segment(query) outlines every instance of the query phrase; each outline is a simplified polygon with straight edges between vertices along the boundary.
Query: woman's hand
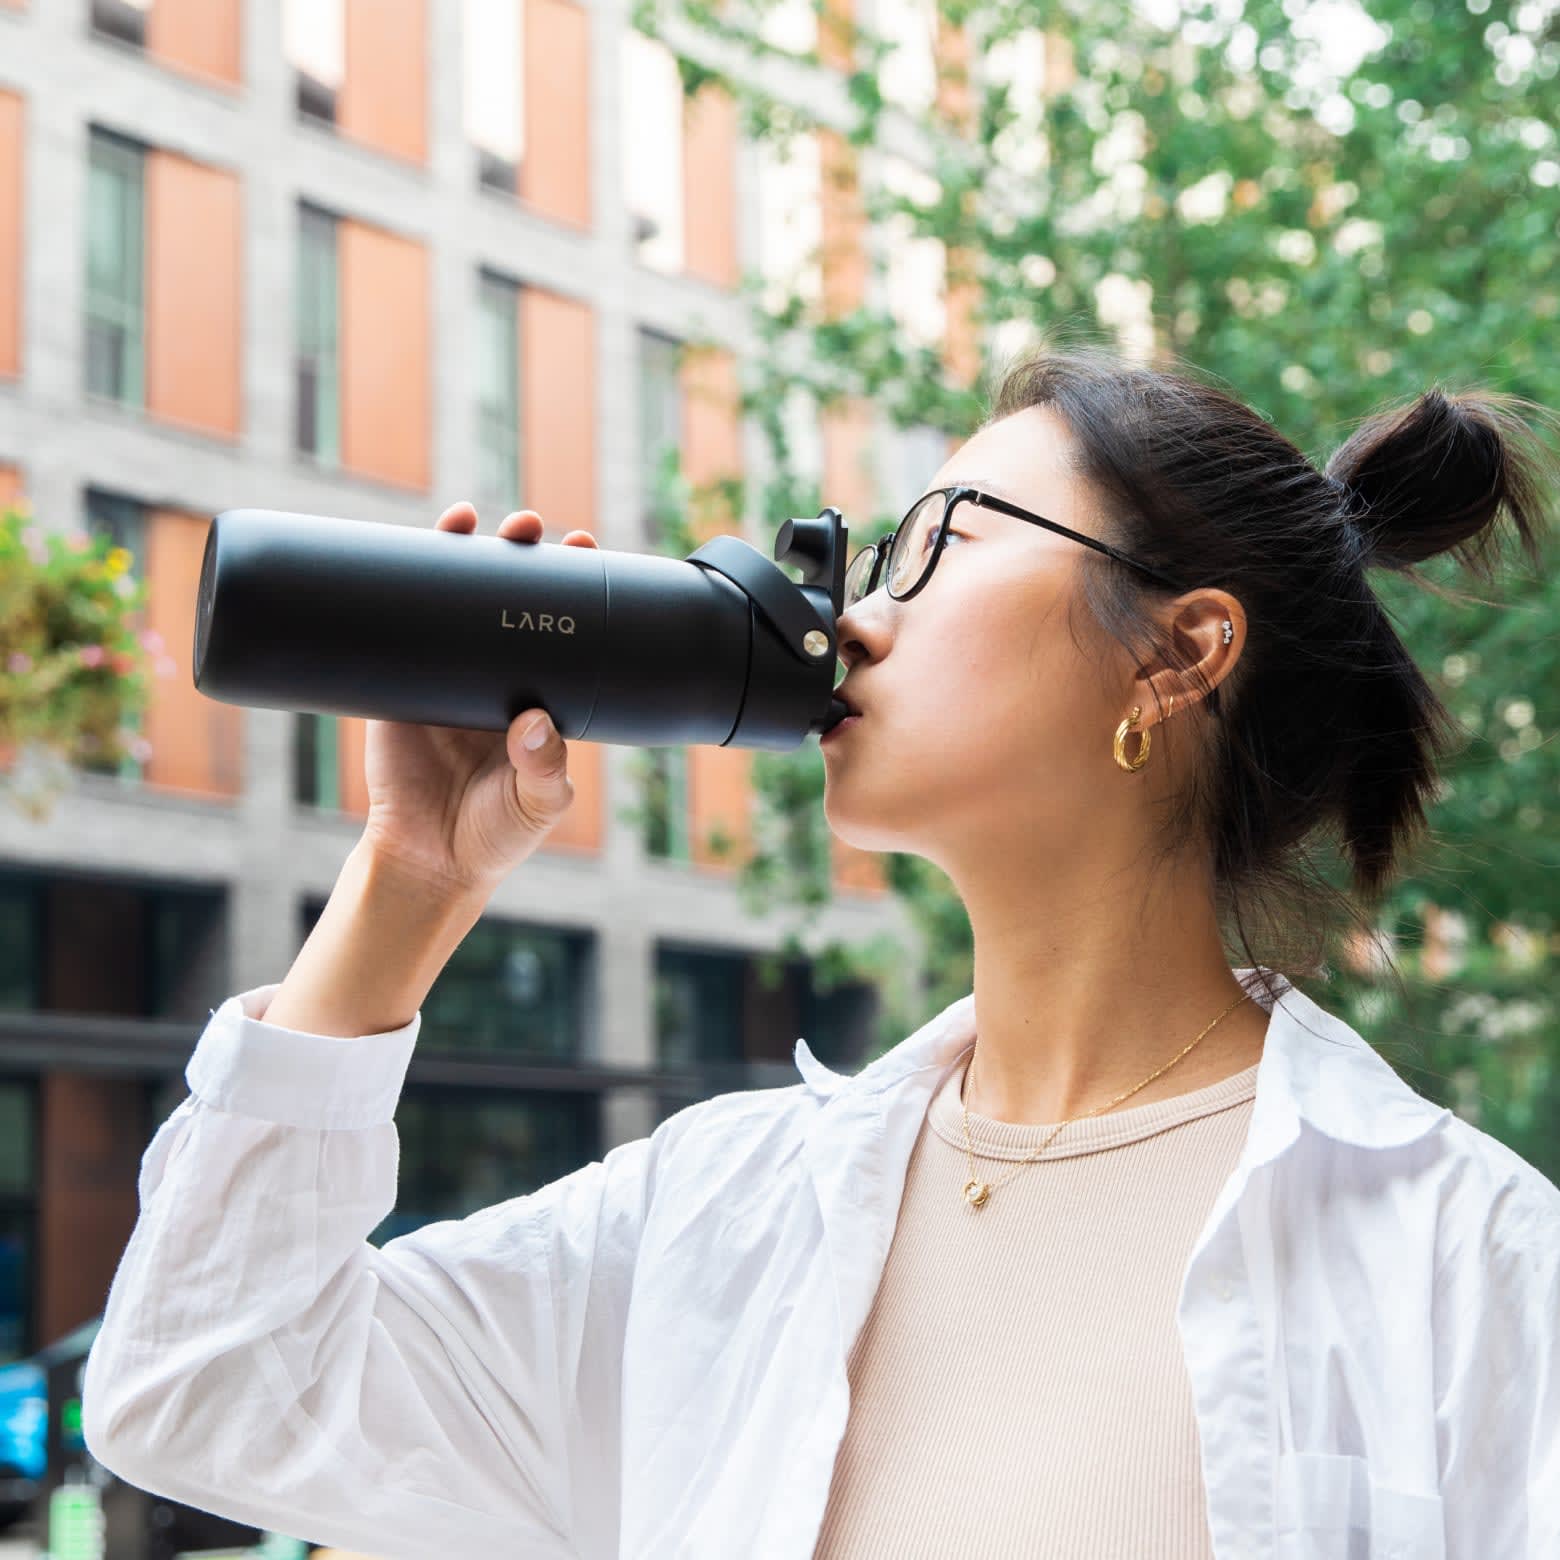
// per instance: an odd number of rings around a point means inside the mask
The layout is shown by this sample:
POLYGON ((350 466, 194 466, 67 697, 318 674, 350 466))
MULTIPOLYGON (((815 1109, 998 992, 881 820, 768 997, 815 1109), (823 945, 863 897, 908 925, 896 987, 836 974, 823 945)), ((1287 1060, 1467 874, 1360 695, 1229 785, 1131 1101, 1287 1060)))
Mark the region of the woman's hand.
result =
MULTIPOLYGON (((491 889, 534 851, 573 801, 574 787, 568 775, 566 744, 548 722, 546 738, 536 750, 524 746, 524 734, 543 711, 534 707, 521 712, 504 733, 368 719, 364 766, 370 807, 364 834, 372 849, 437 886, 461 892, 491 889)), ((496 534, 519 545, 533 545, 542 538, 542 519, 534 509, 508 514, 496 534)), ((434 524, 438 529, 471 535, 477 528, 477 511, 468 501, 450 505, 434 524)), ((564 536, 564 545, 597 547, 591 532, 576 529, 564 536)))

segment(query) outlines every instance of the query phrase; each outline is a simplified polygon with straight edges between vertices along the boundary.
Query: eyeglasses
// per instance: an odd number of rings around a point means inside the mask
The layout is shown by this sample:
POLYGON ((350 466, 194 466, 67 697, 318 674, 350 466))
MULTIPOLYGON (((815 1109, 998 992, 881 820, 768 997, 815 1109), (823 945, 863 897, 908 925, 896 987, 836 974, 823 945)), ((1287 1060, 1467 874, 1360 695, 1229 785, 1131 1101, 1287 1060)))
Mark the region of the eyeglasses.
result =
POLYGON ((847 569, 844 584, 844 604, 847 609, 875 590, 884 577, 892 599, 909 600, 926 586, 944 548, 953 512, 958 504, 965 501, 1041 526, 1101 552, 1177 591, 1184 587, 1161 571, 1132 559, 1111 546, 973 487, 960 486, 931 490, 916 501, 892 533, 858 551, 847 569))

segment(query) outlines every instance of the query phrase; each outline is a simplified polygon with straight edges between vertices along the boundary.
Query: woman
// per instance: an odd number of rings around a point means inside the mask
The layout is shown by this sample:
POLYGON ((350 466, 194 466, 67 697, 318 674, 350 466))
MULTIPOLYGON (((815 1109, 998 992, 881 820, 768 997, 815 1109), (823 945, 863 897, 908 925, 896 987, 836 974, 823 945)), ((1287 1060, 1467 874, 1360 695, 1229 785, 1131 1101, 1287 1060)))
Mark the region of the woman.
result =
MULTIPOLYGON (((283 982, 233 996, 212 1016, 186 1072, 191 1091, 146 1150, 140 1220, 117 1273, 83 1390, 92 1453, 136 1484, 240 1519, 378 1555, 791 1556, 1398 1556, 1531 1560, 1560 1553, 1560 1189, 1499 1143, 1413 1092, 1349 1026, 1298 991, 1290 975, 1316 974, 1325 891, 1301 847, 1335 830, 1366 901, 1388 881, 1456 728, 1401 646, 1366 577, 1450 550, 1480 566, 1504 517, 1536 561, 1541 454, 1507 400, 1435 393, 1363 426, 1321 471, 1250 409, 1196 379, 1081 352, 1043 352, 1008 374, 989 420, 944 464, 893 540, 853 562, 837 638, 856 719, 825 736, 829 823, 854 845, 923 854, 954 882, 975 931, 975 989, 852 1078, 831 1074, 798 1042, 801 1084, 707 1099, 535 1193, 371 1247, 366 1240, 396 1196, 395 1107, 429 987, 502 878, 529 855, 570 802, 564 742, 529 710, 502 736, 373 723, 366 752, 371 815, 320 921, 283 982)), ((534 542, 540 517, 526 510, 499 533, 534 542)), ((468 532, 476 514, 456 505, 437 524, 468 532)))

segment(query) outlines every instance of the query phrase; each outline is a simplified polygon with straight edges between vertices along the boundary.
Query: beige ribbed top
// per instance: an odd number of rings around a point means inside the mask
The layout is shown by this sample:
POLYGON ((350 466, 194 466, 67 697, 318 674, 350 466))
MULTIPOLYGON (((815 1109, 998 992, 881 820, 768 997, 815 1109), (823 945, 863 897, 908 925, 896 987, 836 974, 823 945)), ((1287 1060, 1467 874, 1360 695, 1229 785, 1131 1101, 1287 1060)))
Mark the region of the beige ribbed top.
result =
POLYGON ((1075 1121, 1065 1126, 1039 1160, 1013 1173, 1055 1125, 1015 1125, 969 1115, 977 1176, 993 1182, 1012 1175, 979 1210, 968 1206, 961 1100, 967 1053, 934 1095, 909 1161, 896 1228, 875 1301, 849 1357, 850 1408, 814 1560, 1144 1560, 1210 1560, 1196 1418, 1174 1313, 1189 1253, 1246 1140, 1258 1065, 1184 1095, 1075 1121))

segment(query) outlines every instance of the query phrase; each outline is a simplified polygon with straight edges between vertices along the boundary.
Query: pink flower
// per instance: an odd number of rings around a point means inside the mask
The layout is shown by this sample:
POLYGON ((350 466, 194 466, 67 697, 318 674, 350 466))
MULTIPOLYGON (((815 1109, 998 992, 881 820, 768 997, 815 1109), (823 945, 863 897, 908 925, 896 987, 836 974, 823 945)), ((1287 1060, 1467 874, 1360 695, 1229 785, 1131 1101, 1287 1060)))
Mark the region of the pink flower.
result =
POLYGON ((97 667, 104 661, 106 653, 101 643, 82 647, 79 653, 82 664, 89 667, 97 667))
POLYGON ((20 531, 20 540, 25 547, 31 549, 45 545, 42 531, 37 526, 29 526, 20 531))
POLYGON ((164 655, 159 657, 156 666, 156 675, 160 678, 168 678, 174 676, 177 670, 177 664, 172 657, 164 655))
POLYGON ((138 762, 146 762, 152 754, 153 750, 152 745, 145 737, 138 734, 131 741, 129 745, 129 754, 138 762))
POLYGON ((72 551, 79 553, 86 551, 90 545, 90 538, 86 533, 78 531, 70 534, 67 540, 67 544, 72 551))
POLYGON ((149 629, 144 631, 138 636, 141 644, 147 650, 155 653, 161 651, 164 647, 164 638, 156 629, 149 629))
POLYGON ((14 675, 23 675, 31 670, 33 666, 32 658, 24 652, 18 651, 13 651, 8 658, 8 670, 14 675))

